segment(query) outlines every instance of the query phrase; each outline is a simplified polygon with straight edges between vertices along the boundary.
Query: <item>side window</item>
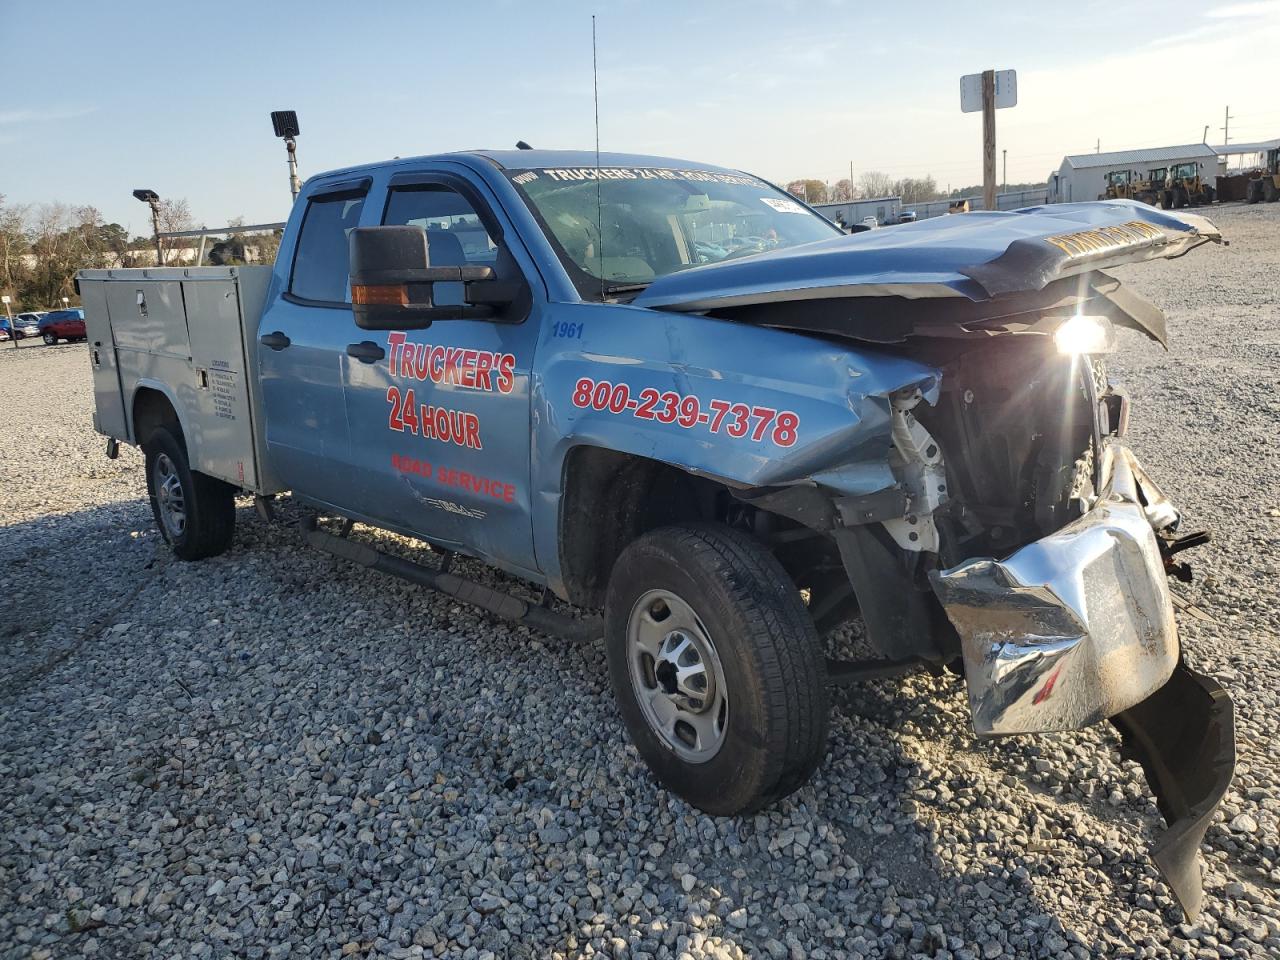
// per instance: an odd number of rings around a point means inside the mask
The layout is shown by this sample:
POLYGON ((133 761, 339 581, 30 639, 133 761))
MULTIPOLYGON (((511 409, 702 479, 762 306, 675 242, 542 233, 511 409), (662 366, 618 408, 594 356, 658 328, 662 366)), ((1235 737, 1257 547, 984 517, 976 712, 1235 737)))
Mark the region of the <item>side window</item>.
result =
POLYGON ((459 193, 446 187, 433 185, 428 187, 394 188, 390 194, 383 220, 384 225, 420 225, 427 231, 431 263, 435 266, 496 265, 498 250, 470 202, 459 193))
MULTIPOLYGON (((384 225, 414 225, 423 227, 427 234, 429 258, 432 266, 483 265, 498 269, 498 247, 489 234, 471 203, 457 191, 441 185, 414 186, 393 188, 389 195, 383 219, 384 225)), ((441 305, 459 305, 463 303, 463 285, 459 283, 436 283, 434 291, 435 302, 441 305)))
POLYGON ((290 293, 303 299, 340 303, 349 302, 348 282, 348 235, 357 226, 365 198, 364 194, 344 193, 317 197, 309 202, 302 222, 289 289, 290 293))

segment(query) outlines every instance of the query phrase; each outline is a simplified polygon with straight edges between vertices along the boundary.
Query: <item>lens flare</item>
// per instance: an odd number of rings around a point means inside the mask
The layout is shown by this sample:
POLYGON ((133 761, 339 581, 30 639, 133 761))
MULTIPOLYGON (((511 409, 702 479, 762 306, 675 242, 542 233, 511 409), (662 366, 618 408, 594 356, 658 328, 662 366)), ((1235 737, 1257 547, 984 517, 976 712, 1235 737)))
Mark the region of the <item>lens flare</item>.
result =
POLYGON ((1067 355, 1096 354, 1113 352, 1115 345, 1115 331, 1111 322, 1106 316, 1075 315, 1064 322, 1054 333, 1054 339, 1059 353, 1067 355))

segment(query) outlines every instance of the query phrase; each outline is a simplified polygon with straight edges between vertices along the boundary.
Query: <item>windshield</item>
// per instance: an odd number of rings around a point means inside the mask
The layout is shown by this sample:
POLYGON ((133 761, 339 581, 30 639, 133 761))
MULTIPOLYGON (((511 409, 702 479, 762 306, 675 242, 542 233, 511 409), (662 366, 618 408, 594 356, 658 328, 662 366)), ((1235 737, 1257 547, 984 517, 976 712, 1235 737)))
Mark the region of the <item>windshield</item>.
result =
POLYGON ((686 269, 839 236, 842 231, 775 187, 748 175, 730 172, 652 168, 601 168, 576 168, 543 168, 507 171, 510 178, 525 197, 584 297, 639 289, 656 278, 686 269))

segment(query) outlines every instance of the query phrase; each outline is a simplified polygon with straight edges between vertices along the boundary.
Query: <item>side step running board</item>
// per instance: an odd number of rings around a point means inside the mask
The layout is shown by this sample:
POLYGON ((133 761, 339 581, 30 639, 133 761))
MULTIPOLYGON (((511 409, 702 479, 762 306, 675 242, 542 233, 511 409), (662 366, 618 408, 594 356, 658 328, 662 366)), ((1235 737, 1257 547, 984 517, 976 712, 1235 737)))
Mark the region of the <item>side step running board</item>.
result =
POLYGON ((380 551, 374 547, 331 534, 319 528, 314 517, 306 515, 301 523, 304 538, 309 545, 362 566, 441 592, 503 618, 527 625, 543 633, 572 640, 593 640, 603 635, 603 623, 599 617, 575 619, 467 579, 380 551))
POLYGON ((866 681, 901 677, 926 669, 925 665, 918 659, 912 658, 901 660, 885 660, 881 659, 846 661, 827 658, 826 663, 828 681, 835 686, 847 686, 866 681))

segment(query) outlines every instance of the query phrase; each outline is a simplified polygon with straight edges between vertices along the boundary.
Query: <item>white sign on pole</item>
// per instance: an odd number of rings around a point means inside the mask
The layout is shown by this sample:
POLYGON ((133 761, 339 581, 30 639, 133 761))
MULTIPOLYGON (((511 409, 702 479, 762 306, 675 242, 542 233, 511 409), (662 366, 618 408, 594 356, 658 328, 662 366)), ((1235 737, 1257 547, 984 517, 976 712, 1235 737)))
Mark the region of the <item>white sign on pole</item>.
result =
MULTIPOLYGON (((997 109, 1016 106, 1017 101, 1017 83, 1015 70, 995 71, 995 105, 997 109)), ((961 76, 961 112, 980 112, 982 108, 982 73, 961 76)))
POLYGON ((0 296, 0 304, 8 305, 11 301, 10 296, 6 295, 2 295, 4 296, 0 296))

